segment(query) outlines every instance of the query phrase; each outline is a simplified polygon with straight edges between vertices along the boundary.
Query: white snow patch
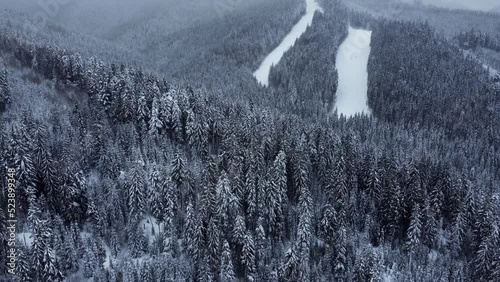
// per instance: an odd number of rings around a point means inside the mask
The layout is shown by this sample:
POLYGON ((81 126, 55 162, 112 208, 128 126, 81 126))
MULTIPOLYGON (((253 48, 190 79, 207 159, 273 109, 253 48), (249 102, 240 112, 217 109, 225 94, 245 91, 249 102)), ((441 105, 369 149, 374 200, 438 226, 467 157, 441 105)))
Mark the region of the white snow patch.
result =
POLYGON ((109 246, 107 244, 103 243, 104 245, 105 250, 106 254, 106 256, 105 261, 103 265, 105 269, 109 269, 110 268, 111 254, 111 250, 109 246))
POLYGON ((84 241, 92 237, 93 235, 92 233, 88 232, 80 232, 80 237, 82 241, 84 241))
POLYGON ((358 113, 370 114, 370 110, 367 103, 368 77, 367 65, 371 49, 370 45, 372 32, 367 30, 355 29, 349 26, 349 33, 347 37, 340 47, 337 54, 336 61, 336 66, 338 73, 338 86, 336 96, 336 101, 335 108, 338 114, 350 117, 358 113))
POLYGON ((473 59, 478 63, 481 64, 484 69, 487 70, 491 78, 492 77, 496 77, 500 75, 500 74, 499 70, 496 69, 487 64, 484 60, 480 58, 473 52, 469 50, 462 50, 465 57, 469 57, 473 59))
POLYGON ((34 239, 33 234, 29 232, 22 232, 24 233, 20 233, 16 234, 16 237, 18 241, 23 242, 21 243, 27 247, 31 247, 33 243, 34 239))
POLYGON ((500 74, 500 72, 497 70, 484 63, 482 65, 485 70, 489 71, 490 76, 492 77, 499 76, 500 74))
POLYGON ((267 87, 269 83, 269 75, 271 67, 279 63, 285 52, 286 52, 295 45, 296 42, 312 23, 314 16, 315 12, 319 11, 323 14, 323 10, 315 0, 306 0, 306 12, 305 14, 286 36, 277 48, 274 49, 265 59, 261 64, 259 68, 254 72, 254 76, 260 84, 267 87))
POLYGON ((163 229, 163 223, 159 223, 157 219, 155 217, 151 216, 146 216, 142 221, 141 219, 140 225, 143 230, 145 235, 148 239, 148 244, 152 244, 154 240, 158 237, 160 233, 163 229))
POLYGON ((395 282, 397 281, 396 276, 396 274, 394 270, 395 269, 395 265, 394 263, 390 269, 386 268, 386 270, 382 273, 382 277, 381 277, 383 282, 395 282))
POLYGON ((431 250, 428 254, 428 258, 430 262, 434 263, 437 259, 438 258, 438 254, 435 250, 431 250))

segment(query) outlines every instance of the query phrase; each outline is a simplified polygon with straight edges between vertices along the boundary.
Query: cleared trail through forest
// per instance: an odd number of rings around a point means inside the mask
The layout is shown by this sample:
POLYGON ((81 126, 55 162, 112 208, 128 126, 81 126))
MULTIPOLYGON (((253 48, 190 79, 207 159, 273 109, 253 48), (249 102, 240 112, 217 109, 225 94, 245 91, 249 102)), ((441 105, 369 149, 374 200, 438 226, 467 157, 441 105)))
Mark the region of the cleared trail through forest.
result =
POLYGON ((368 61, 371 50, 370 44, 371 40, 371 31, 366 30, 356 29, 349 27, 349 32, 348 36, 339 48, 336 59, 336 66, 338 73, 338 86, 336 96, 335 108, 338 114, 350 117, 358 113, 370 114, 370 110, 368 106, 367 94, 368 86, 368 73, 367 69, 368 61))
POLYGON ((323 10, 315 0, 306 0, 306 13, 301 19, 292 29, 286 36, 277 48, 274 49, 265 59, 261 64, 258 70, 254 71, 254 76, 260 84, 267 87, 269 83, 269 76, 270 70, 272 66, 278 64, 285 52, 292 48, 296 42, 312 23, 313 18, 316 11, 324 12, 323 10))

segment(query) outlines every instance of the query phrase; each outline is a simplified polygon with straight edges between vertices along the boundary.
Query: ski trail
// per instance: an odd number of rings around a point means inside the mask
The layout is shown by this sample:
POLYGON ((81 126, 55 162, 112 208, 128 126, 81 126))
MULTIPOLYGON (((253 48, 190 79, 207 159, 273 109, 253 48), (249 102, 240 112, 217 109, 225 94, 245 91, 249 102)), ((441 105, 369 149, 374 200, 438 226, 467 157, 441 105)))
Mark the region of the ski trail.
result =
POLYGON ((349 27, 349 32, 348 36, 339 48, 336 59, 336 66, 338 73, 338 86, 336 96, 335 108, 338 114, 350 117, 358 113, 370 114, 370 110, 367 103, 368 77, 367 65, 371 49, 370 45, 371 39, 371 31, 356 29, 349 27))
POLYGON ((259 68, 254 72, 254 76, 260 84, 267 87, 269 83, 269 76, 270 70, 272 66, 278 64, 285 52, 286 52, 295 45, 295 43, 300 37, 307 29, 307 27, 311 25, 316 11, 319 11, 323 13, 323 10, 315 0, 306 0, 306 13, 302 17, 298 23, 294 25, 292 29, 286 36, 277 48, 274 49, 265 59, 261 64, 259 68))

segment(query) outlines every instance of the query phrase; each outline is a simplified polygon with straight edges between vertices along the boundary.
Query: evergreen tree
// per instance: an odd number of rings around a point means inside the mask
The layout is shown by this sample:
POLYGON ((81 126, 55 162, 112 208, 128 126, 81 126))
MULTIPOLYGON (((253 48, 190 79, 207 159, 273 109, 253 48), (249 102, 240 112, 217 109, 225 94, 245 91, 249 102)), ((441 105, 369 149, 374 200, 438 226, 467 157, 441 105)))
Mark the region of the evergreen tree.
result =
POLYGON ((334 279, 336 281, 345 281, 346 278, 349 271, 348 267, 347 240, 347 236, 345 228, 341 227, 337 233, 335 246, 336 254, 334 261, 333 269, 334 279))
POLYGON ((224 240, 222 248, 221 264, 220 271, 219 280, 222 282, 227 282, 234 281, 236 278, 231 255, 231 250, 229 244, 226 240, 224 240))
POLYGON ((311 226, 312 212, 311 208, 312 204, 312 199, 310 195, 308 186, 305 185, 301 185, 299 200, 299 205, 300 209, 299 214, 299 220, 297 232, 298 252, 300 258, 299 273, 299 280, 306 282, 310 280, 310 254, 312 233, 311 226))
POLYGON ((152 136, 156 136, 160 133, 163 128, 163 124, 160 119, 159 110, 160 103, 159 102, 157 98, 156 97, 153 99, 151 115, 151 120, 149 124, 149 134, 152 136))
POLYGON ((410 220, 410 225, 407 231, 406 242, 406 247, 407 251, 411 254, 413 254, 416 252, 416 248, 420 245, 422 233, 421 210, 418 204, 416 204, 412 212, 412 214, 410 220))
POLYGON ((238 202, 235 195, 233 194, 231 184, 226 173, 222 172, 216 187, 216 198, 218 199, 217 204, 217 213, 219 220, 224 232, 226 233, 231 231, 231 226, 230 217, 237 214, 238 208, 238 202))
POLYGON ((254 241, 251 235, 247 233, 244 238, 243 243, 243 247, 241 253, 241 257, 240 257, 242 265, 244 266, 244 271, 246 279, 246 280, 250 281, 254 281, 255 277, 255 248, 254 241))
POLYGON ((175 197, 175 201, 180 209, 184 209, 187 203, 188 197, 192 195, 191 186, 190 184, 189 173, 186 167, 186 159, 182 158, 180 154, 175 154, 171 164, 170 180, 173 185, 173 192, 175 197))
POLYGON ((64 277, 59 269, 54 252, 50 243, 50 240, 52 236, 52 231, 48 224, 47 220, 38 220, 35 225, 34 240, 32 248, 33 250, 32 255, 31 264, 34 281, 63 281, 64 277))
POLYGON ((134 222, 140 219, 144 211, 145 203, 146 196, 145 195, 146 189, 144 172, 140 164, 136 164, 132 169, 129 174, 126 182, 127 196, 128 214, 129 222, 134 222))
POLYGON ((299 270, 299 258, 294 248, 292 246, 286 253, 284 258, 284 262, 280 270, 280 275, 281 280, 289 282, 294 281, 300 281, 298 280, 299 270))
POLYGON ((198 260, 200 253, 200 243, 202 228, 200 221, 194 210, 193 204, 190 202, 187 207, 186 212, 186 219, 185 230, 183 233, 185 236, 185 240, 183 240, 187 253, 191 256, 194 261, 198 260))
POLYGON ((10 86, 8 80, 8 75, 7 70, 0 70, 0 113, 1 113, 5 110, 7 105, 11 102, 11 93, 10 86))
POLYGON ((284 227, 283 216, 283 206, 286 199, 287 185, 286 156, 284 152, 280 151, 273 164, 268 185, 266 187, 266 203, 270 233, 274 238, 281 238, 283 235, 284 227))
POLYGON ((17 259, 17 264, 16 273, 14 281, 17 282, 30 282, 37 278, 35 278, 31 275, 33 275, 32 269, 30 266, 28 255, 25 250, 19 249, 18 248, 17 259))

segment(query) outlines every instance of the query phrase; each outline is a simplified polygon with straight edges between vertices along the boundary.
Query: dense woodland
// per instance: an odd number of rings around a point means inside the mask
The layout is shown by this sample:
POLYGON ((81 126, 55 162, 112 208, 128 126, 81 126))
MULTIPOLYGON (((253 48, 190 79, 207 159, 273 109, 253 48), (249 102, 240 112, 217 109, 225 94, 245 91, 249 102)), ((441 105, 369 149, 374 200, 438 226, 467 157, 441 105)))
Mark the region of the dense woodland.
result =
POLYGON ((493 36, 487 33, 478 32, 474 30, 469 30, 471 31, 461 33, 457 37, 458 42, 463 48, 468 49, 474 49, 480 47, 487 48, 500 53, 500 40, 499 36, 493 36))
MULTIPOLYGON (((500 275, 499 195, 500 87, 476 61, 464 57, 459 49, 424 24, 380 21, 347 11, 338 1, 325 6, 325 15, 317 14, 312 27, 273 71, 271 88, 248 93, 227 92, 225 77, 210 86, 191 87, 188 80, 179 85, 155 73, 121 63, 114 64, 4 31, 0 35, 0 164, 0 175, 6 175, 6 167, 16 167, 18 182, 18 217, 24 233, 32 233, 33 243, 19 241, 20 251, 17 281, 402 281, 495 281, 500 275), (375 117, 357 116, 348 120, 328 115, 336 88, 335 53, 345 34, 347 22, 373 27, 372 50, 369 67, 369 103, 375 117), (296 97, 285 95, 295 90, 296 97)), ((233 69, 241 57, 240 67, 255 66, 248 56, 220 50, 220 55, 233 69)), ((0 249, 0 273, 5 273, 5 248, 0 249)), ((231 47, 243 33, 235 33, 226 43, 231 47)), ((249 83, 244 71, 230 75, 249 83)), ((236 87, 246 92, 259 87, 242 84, 236 87)), ((6 240, 5 226, 1 226, 0 240, 6 240)), ((6 193, 0 193, 0 202, 6 202, 6 193)), ((264 48, 253 54, 262 57, 264 48)))

